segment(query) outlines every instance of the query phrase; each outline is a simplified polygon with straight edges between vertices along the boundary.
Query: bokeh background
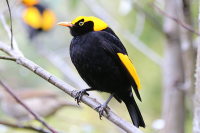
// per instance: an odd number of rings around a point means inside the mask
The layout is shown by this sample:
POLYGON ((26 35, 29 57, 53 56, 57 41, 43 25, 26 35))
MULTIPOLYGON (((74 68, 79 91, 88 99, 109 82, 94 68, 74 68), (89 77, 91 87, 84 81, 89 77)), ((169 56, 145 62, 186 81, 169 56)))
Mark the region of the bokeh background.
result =
MULTIPOLYGON (((78 16, 95 16, 104 20, 112 28, 122 41, 128 52, 129 56, 133 63, 136 69, 141 82, 142 89, 139 91, 142 98, 142 102, 136 99, 138 105, 142 114, 146 124, 146 128, 139 128, 145 133, 154 133, 158 132, 160 125, 155 121, 161 119, 162 99, 162 66, 164 46, 166 42, 165 34, 162 32, 163 17, 155 10, 147 5, 152 2, 164 11, 165 5, 164 0, 151 0, 147 1, 131 0, 50 0, 40 0, 40 3, 51 9, 55 13, 57 18, 55 25, 50 31, 41 33, 36 36, 37 43, 29 39, 26 26, 22 19, 22 11, 26 8, 23 4, 19 2, 11 7, 12 11, 13 33, 20 49, 23 53, 25 57, 37 64, 46 70, 75 88, 80 89, 86 88, 87 86, 79 76, 69 57, 69 49, 72 38, 68 28, 56 25, 57 22, 67 21, 71 21, 78 16)), ((81 108, 66 107, 59 110, 56 114, 45 120, 55 129, 69 133, 119 133, 123 131, 104 118, 100 121, 99 118, 98 113, 81 103, 81 108)), ((63 98, 67 100, 75 103, 74 99, 68 96, 58 89, 33 73, 27 69, 13 62, 4 60, 0 60, 0 77, 10 85, 13 89, 18 90, 29 89, 54 91, 62 95, 63 98)), ((130 122, 131 120, 124 103, 120 104, 113 98, 109 104, 109 107, 121 117, 130 122)), ((198 27, 198 0, 191 0, 191 11, 194 28, 198 27)), ((192 115, 188 105, 187 104, 186 113, 185 132, 190 133, 192 130, 192 115)), ((19 129, 15 129, 0 125, 0 133, 20 133, 35 132, 29 130, 19 129)), ((1 22, 0 24, 0 41, 6 44, 10 45, 10 40, 1 22)), ((89 92, 91 97, 94 97, 102 103, 107 100, 110 94, 94 92, 89 92)), ((3 120, 11 122, 16 122, 16 120, 4 114, 0 108, 0 120, 3 120)), ((0 0, 0 11, 7 9, 6 0, 0 0)), ((36 121, 32 121, 24 123, 30 125, 41 126, 41 124, 36 121)), ((7 23, 10 23, 8 11, 4 13, 7 23)), ((14 0, 10 0, 9 2, 15 2, 14 0)), ((0 55, 4 55, 1 51, 0 55)))

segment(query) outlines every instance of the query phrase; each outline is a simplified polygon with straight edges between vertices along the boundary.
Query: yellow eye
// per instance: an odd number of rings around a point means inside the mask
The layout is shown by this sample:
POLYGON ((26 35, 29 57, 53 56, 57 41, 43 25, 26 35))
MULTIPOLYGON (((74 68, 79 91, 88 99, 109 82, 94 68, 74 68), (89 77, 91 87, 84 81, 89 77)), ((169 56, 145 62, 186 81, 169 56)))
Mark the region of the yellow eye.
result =
POLYGON ((79 25, 82 26, 84 25, 84 22, 79 22, 79 25))

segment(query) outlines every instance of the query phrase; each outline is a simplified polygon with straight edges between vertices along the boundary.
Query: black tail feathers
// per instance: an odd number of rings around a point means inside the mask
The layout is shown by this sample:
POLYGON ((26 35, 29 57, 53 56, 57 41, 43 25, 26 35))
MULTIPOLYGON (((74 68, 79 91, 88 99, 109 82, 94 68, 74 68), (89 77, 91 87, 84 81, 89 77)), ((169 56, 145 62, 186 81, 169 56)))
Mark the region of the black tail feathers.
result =
POLYGON ((131 97, 131 101, 129 100, 124 101, 131 117, 132 121, 135 126, 139 128, 140 127, 138 126, 143 127, 145 128, 145 124, 143 118, 137 105, 133 97, 131 97))

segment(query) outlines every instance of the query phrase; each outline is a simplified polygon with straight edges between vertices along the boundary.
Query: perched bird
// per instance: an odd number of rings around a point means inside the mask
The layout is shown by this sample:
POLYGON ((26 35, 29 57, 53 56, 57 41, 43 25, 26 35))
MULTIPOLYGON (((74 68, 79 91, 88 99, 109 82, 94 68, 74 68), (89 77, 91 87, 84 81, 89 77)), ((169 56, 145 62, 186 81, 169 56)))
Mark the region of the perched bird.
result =
MULTIPOLYGON (((16 93, 30 109, 42 117, 47 117, 51 116, 63 107, 71 106, 75 106, 76 108, 76 105, 71 102, 61 99, 59 94, 54 92, 48 91, 28 90, 24 91, 16 91, 16 93)), ((18 122, 19 126, 20 125, 22 121, 28 121, 34 119, 34 117, 22 106, 6 91, 2 89, 0 89, 0 94, 1 108, 4 113, 11 117, 15 118, 18 122)))
POLYGON ((39 5, 39 0, 22 0, 23 4, 27 6, 23 12, 22 15, 23 20, 28 26, 29 37, 32 39, 35 35, 43 31, 48 31, 53 28, 54 25, 56 21, 56 17, 53 11, 40 4, 39 5))
POLYGON ((138 77, 135 69, 131 61, 128 56, 127 52, 121 41, 113 31, 105 22, 98 18, 94 17, 79 16, 71 22, 61 22, 57 24, 68 27, 69 27, 71 35, 74 36, 71 42, 70 47, 70 56, 72 61, 78 72, 82 78, 91 88, 87 89, 83 89, 77 93, 75 98, 79 104, 81 98, 83 94, 88 94, 86 91, 96 90, 104 92, 107 92, 111 94, 107 101, 102 105, 98 106, 100 118, 101 118, 103 111, 106 111, 107 104, 111 99, 114 96, 117 101, 121 103, 123 101, 126 105, 132 120, 133 124, 137 127, 146 127, 142 116, 133 96, 131 87, 133 87, 137 97, 141 101, 140 95, 138 90, 141 89, 140 81, 138 77))

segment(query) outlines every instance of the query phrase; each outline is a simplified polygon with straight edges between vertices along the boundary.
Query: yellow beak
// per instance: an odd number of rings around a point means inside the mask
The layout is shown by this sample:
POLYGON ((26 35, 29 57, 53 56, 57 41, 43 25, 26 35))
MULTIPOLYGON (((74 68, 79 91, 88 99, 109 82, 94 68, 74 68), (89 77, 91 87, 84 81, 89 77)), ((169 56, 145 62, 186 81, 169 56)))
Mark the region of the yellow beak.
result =
POLYGON ((68 27, 72 27, 74 25, 70 22, 60 22, 56 24, 59 25, 68 27))

